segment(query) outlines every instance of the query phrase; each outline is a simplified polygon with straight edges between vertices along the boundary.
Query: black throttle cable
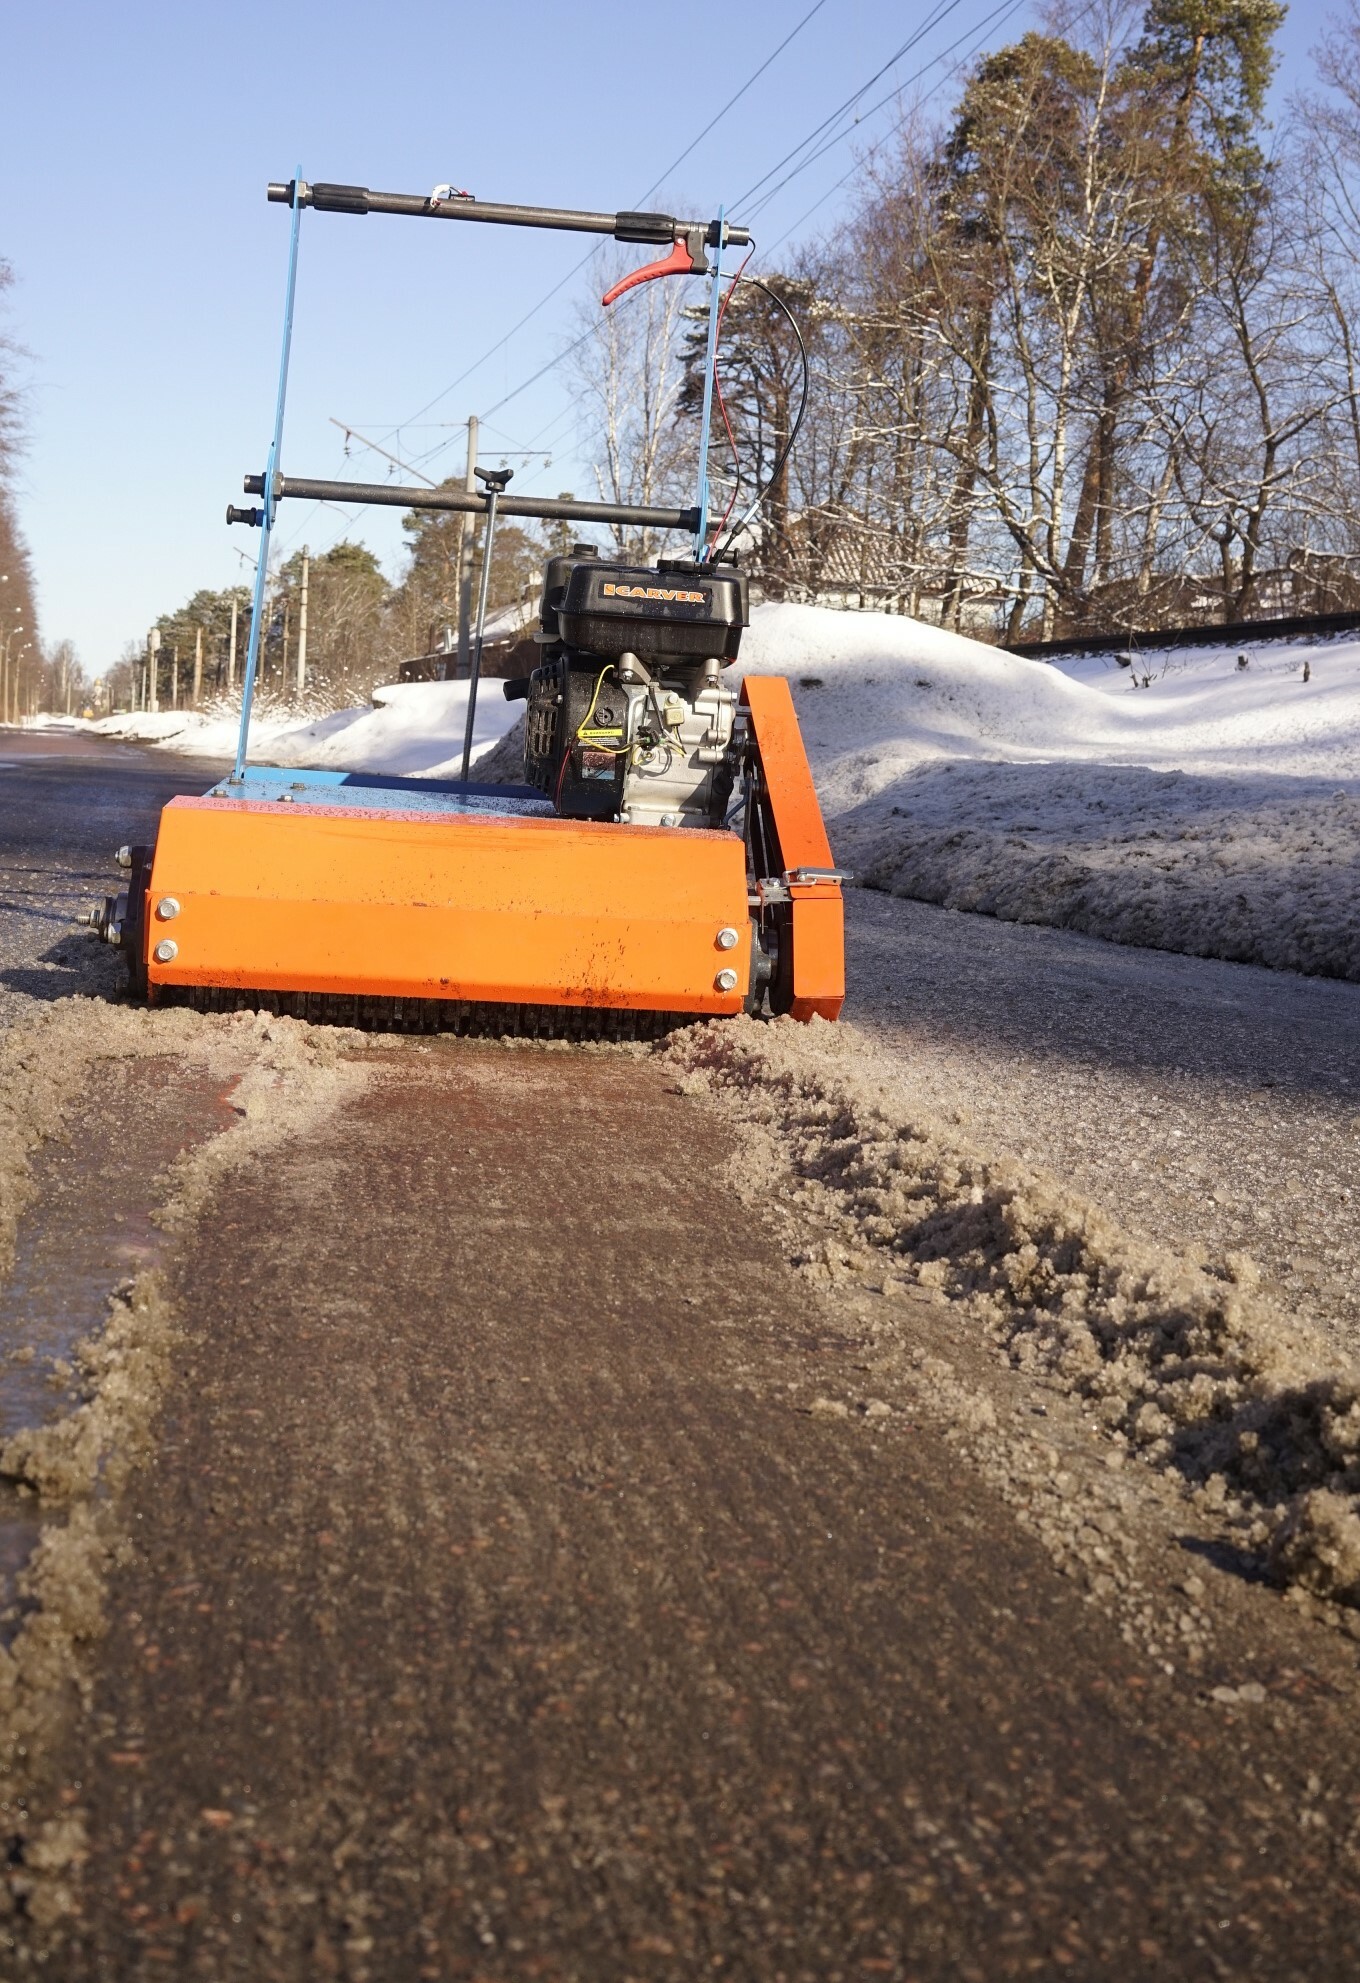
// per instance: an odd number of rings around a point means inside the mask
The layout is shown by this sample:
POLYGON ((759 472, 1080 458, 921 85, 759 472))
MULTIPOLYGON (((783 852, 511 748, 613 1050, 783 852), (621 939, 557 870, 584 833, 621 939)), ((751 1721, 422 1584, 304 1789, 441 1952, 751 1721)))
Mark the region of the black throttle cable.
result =
POLYGON ((797 413, 766 482, 758 491, 752 502, 729 531, 720 549, 715 545, 710 557, 714 562, 728 553, 739 534, 755 516, 772 488, 776 485, 796 442, 807 408, 810 384, 810 367, 804 340, 797 321, 785 302, 769 285, 759 278, 741 275, 738 271, 732 282, 744 281, 761 290, 782 313, 791 328, 798 350, 802 372, 801 394, 797 413))

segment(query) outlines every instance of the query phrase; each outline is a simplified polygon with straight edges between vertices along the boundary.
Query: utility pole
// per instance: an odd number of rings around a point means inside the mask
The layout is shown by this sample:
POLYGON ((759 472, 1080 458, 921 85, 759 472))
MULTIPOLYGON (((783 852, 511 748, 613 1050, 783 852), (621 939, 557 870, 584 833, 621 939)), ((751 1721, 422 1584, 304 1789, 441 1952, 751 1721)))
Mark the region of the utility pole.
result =
POLYGON ((296 667, 296 688, 299 698, 305 693, 306 683, 309 583, 309 548, 304 544, 302 555, 298 645, 296 667))
POLYGON ((152 627, 148 637, 148 709, 150 713, 158 713, 159 704, 158 691, 158 660, 161 643, 161 635, 159 627, 152 627))
POLYGON ((179 706, 179 683, 178 648, 177 644, 172 644, 171 693, 171 708, 176 711, 179 706))
POLYGON ((202 675, 203 630, 200 624, 196 629, 192 700, 194 709, 198 708, 201 699, 202 675))
MULTIPOLYGON (((11 690, 13 684, 17 683, 18 663, 16 658, 12 668, 10 657, 13 643, 22 628, 22 623, 0 641, 0 721, 8 725, 10 718, 11 690)), ((15 712, 17 721, 17 693, 14 699, 15 712)))
POLYGON ((230 693, 234 687, 237 640, 238 601, 234 591, 231 602, 231 617, 226 689, 230 693))
POLYGON ((286 695, 288 680, 288 652, 290 609, 290 599, 285 593, 282 633, 282 654, 280 672, 280 684, 282 692, 286 695))
MULTIPOLYGON (((456 662, 457 676, 466 678, 470 671, 470 633, 472 594, 472 572, 475 535, 475 520, 464 513, 460 518, 458 561, 458 636, 456 662)), ((476 490, 475 470, 478 446, 478 418, 469 415, 465 491, 473 494, 476 490)))

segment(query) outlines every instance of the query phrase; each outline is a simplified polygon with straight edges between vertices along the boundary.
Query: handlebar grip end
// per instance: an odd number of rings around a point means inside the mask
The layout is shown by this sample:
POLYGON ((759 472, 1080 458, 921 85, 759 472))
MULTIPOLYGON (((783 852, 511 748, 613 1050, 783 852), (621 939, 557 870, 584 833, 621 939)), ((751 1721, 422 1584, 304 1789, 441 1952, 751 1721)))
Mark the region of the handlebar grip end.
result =
POLYGON ((369 211, 367 187, 330 183, 315 183, 310 187, 311 203, 315 211, 366 215, 369 211))
POLYGON ((654 244, 670 243, 675 236, 676 222, 673 217, 655 213, 631 212, 617 212, 615 219, 614 238, 621 242, 636 242, 654 244))

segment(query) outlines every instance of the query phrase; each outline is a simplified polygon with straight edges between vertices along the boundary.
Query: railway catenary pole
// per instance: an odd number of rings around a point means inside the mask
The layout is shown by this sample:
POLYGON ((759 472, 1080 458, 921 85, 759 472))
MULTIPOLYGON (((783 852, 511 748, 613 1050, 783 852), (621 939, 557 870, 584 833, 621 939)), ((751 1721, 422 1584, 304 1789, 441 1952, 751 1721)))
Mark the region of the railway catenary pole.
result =
POLYGON ((302 556, 298 643, 296 666, 296 689, 299 697, 305 692, 306 684, 309 590, 309 548, 304 544, 302 556))
MULTIPOLYGON (((460 520, 457 580, 457 645, 455 675, 464 678, 468 675, 470 666, 470 630, 473 558, 476 528, 464 514, 460 520)), ((467 457, 464 490, 469 495, 476 495, 475 473, 478 447, 479 423, 477 415, 469 415, 467 426, 467 457)))

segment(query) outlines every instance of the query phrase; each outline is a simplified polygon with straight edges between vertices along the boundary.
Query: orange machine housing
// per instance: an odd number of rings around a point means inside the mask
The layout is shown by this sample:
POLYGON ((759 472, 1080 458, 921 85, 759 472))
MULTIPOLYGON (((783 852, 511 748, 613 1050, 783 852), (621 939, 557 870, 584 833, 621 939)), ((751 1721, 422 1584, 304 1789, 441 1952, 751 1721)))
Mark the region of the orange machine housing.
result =
POLYGON ((741 1011, 749 984, 751 939, 743 846, 735 835, 547 819, 255 802, 209 796, 171 801, 161 816, 145 918, 148 988, 204 986, 727 1014, 741 1011), (731 991, 717 984, 724 969, 736 975, 731 991), (736 945, 720 947, 722 931, 735 931, 736 945))
POLYGON ((776 898, 780 932, 780 1001, 797 1019, 836 1018, 844 997, 842 900, 788 686, 780 677, 751 677, 742 688, 758 763, 764 838, 782 870, 769 878, 748 876, 745 842, 737 832, 570 820, 446 788, 370 789, 340 798, 333 774, 255 775, 256 785, 174 800, 163 811, 138 928, 148 996, 201 987, 251 994, 308 993, 727 1016, 741 1012, 752 988, 753 910, 766 914, 761 884, 776 898))

